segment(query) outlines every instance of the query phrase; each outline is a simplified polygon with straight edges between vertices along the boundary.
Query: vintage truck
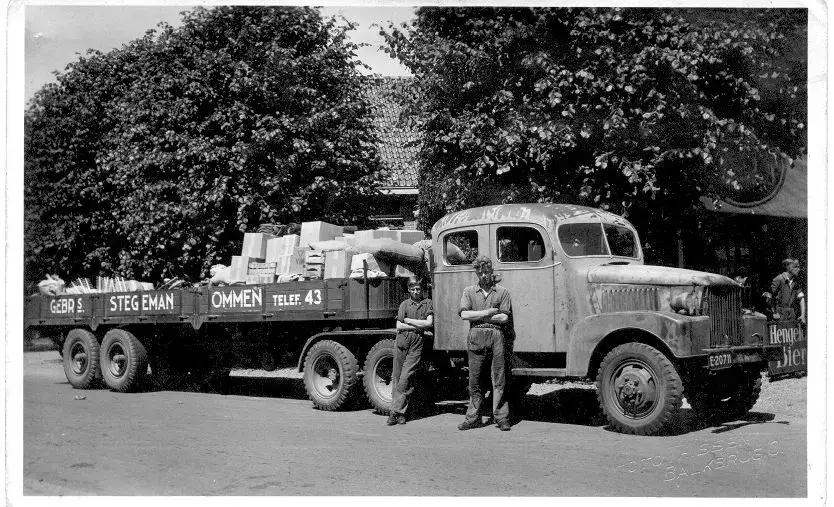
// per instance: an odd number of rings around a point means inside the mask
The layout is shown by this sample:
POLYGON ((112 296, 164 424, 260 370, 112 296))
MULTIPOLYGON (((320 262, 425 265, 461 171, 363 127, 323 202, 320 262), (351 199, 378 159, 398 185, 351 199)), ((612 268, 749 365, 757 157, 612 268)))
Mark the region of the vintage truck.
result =
MULTIPOLYGON (((467 325, 457 314, 463 288, 476 282, 471 262, 480 253, 491 257, 499 283, 510 290, 513 306, 511 407, 533 382, 565 377, 596 380, 600 407, 613 428, 624 433, 656 434, 672 423, 685 395, 694 411, 706 416, 736 417, 751 410, 761 391, 761 373, 780 353, 779 348, 766 344, 766 317, 741 308, 741 287, 731 279, 717 274, 643 264, 643 253, 634 227, 620 216, 592 208, 558 204, 511 204, 470 209, 447 215, 434 225, 428 267, 436 319, 428 370, 436 382, 457 382, 465 378, 467 325)), ((235 365, 246 364, 268 370, 291 360, 303 374, 305 388, 314 406, 328 411, 345 408, 366 397, 378 412, 386 413, 390 404, 395 315, 399 304, 407 295, 402 279, 323 279, 275 284, 179 289, 160 291, 31 297, 26 306, 26 327, 57 336, 68 381, 78 389, 104 384, 117 392, 144 388, 150 363, 150 378, 156 386, 213 372, 226 373, 235 365)))

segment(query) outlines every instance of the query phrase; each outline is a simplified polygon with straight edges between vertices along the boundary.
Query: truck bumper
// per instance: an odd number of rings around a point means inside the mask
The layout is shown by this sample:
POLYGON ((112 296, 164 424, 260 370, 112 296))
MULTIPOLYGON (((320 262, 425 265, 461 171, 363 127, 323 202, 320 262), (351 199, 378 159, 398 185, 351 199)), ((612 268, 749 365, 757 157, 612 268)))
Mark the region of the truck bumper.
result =
POLYGON ((779 360, 782 355, 781 347, 777 345, 747 345, 727 347, 702 349, 706 354, 706 363, 705 367, 711 370, 717 370, 729 368, 735 365, 739 365, 754 364, 758 363, 764 366, 770 361, 779 360))

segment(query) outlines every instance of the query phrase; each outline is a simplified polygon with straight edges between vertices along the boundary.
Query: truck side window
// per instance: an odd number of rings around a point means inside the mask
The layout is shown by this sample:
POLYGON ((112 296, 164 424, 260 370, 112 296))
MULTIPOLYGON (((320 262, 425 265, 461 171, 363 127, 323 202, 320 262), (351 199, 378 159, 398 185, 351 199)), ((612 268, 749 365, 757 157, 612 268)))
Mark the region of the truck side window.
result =
POLYGON ((544 241, 541 235, 537 230, 530 227, 499 227, 496 232, 498 260, 505 263, 514 262, 533 262, 541 260, 545 254, 544 241))
POLYGON ((447 262, 451 265, 456 265, 471 264, 478 255, 478 236, 476 231, 472 230, 456 232, 446 235, 444 242, 444 256, 447 262))
POLYGON ((604 239, 602 225, 599 223, 574 223, 561 225, 558 229, 558 234, 561 245, 567 255, 573 257, 578 256, 609 255, 604 239))

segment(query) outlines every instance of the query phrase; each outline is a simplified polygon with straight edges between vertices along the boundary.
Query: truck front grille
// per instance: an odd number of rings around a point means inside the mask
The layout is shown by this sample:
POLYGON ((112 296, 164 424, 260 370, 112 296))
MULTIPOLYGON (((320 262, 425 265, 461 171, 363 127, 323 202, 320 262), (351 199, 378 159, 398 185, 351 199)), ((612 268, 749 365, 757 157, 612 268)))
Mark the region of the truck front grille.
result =
POLYGON ((743 344, 742 297, 742 291, 741 287, 718 286, 705 288, 705 292, 703 300, 703 314, 710 316, 710 323, 711 327, 710 342, 710 347, 734 346, 743 344))

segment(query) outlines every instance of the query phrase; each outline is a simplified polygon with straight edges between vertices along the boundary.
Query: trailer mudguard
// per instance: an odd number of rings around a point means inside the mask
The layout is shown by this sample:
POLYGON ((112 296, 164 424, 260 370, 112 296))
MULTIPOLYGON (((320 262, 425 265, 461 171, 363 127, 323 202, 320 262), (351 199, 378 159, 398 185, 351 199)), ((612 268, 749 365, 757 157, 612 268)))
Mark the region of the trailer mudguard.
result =
POLYGON ((575 328, 568 347, 567 362, 567 376, 583 376, 587 375, 592 355, 600 342, 613 333, 634 332, 640 334, 648 334, 664 344, 675 358, 691 356, 694 350, 699 350, 703 338, 709 341, 709 317, 705 316, 692 317, 667 312, 647 311, 626 311, 592 315, 582 320, 575 328))

